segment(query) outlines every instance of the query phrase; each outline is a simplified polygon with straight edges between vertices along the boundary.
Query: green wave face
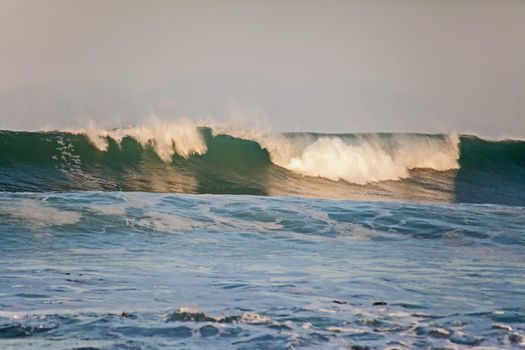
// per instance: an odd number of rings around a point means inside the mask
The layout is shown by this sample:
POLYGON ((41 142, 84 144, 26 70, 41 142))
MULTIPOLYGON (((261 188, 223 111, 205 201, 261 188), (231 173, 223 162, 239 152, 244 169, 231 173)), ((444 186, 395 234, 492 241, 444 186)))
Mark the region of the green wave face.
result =
MULTIPOLYGON (((315 197, 372 200, 395 199, 440 202, 468 202, 525 205, 525 142, 519 141, 492 142, 469 136, 460 136, 458 145, 445 144, 448 135, 388 134, 360 135, 280 134, 277 142, 215 133, 209 128, 200 128, 198 132, 205 146, 205 151, 190 153, 184 156, 175 152, 167 159, 159 156, 155 139, 145 141, 126 135, 118 141, 109 136, 103 137, 108 148, 100 150, 87 135, 62 132, 0 132, 0 191, 17 192, 66 191, 85 190, 267 195, 293 195, 315 197), (449 154, 452 147, 457 147, 456 157, 449 154)), ((178 148, 175 139, 172 147, 178 148)))

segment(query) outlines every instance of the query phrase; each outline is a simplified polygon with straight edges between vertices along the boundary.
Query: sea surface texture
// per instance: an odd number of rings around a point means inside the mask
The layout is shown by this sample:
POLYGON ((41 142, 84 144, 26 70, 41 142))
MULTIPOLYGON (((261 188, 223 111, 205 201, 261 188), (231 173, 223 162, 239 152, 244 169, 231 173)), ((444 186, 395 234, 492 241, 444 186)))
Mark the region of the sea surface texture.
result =
POLYGON ((272 134, 186 126, 161 125, 156 127, 58 132, 0 132, 0 349, 388 349, 525 349, 525 141, 489 141, 471 136, 406 134, 272 134))

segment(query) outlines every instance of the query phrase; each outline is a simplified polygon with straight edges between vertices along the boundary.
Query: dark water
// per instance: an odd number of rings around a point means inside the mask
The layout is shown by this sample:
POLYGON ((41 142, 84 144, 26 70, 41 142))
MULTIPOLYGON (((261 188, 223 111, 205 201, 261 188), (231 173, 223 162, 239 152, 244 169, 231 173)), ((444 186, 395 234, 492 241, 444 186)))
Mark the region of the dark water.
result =
MULTIPOLYGON (((364 185, 307 176, 273 164, 271 154, 256 142, 203 131, 208 152, 184 158, 175 154, 169 162, 161 160, 153 148, 127 137, 119 143, 110 140, 108 151, 99 151, 85 136, 66 133, 27 133, 3 132, 0 138, 0 349, 216 349, 461 349, 465 348, 518 349, 525 347, 525 271, 524 142, 491 142, 471 137, 459 138, 457 168, 440 171, 416 166, 402 180, 370 182, 364 185)), ((418 135, 418 143, 440 141, 444 136, 418 135)))

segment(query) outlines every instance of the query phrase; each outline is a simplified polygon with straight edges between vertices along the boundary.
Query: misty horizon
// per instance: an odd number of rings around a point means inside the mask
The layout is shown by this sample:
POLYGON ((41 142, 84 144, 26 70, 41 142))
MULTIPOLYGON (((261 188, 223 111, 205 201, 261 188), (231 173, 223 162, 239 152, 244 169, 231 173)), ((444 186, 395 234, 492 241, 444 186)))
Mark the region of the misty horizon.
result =
POLYGON ((358 132, 408 132, 473 134, 493 138, 522 138, 525 134, 525 3, 520 1, 440 2, 415 3, 406 1, 390 2, 335 1, 326 3, 312 1, 264 2, 168 2, 108 1, 73 2, 55 0, 51 1, 2 1, 0 8, 0 129, 25 130, 83 128, 92 120, 101 127, 111 128, 145 124, 152 114, 165 121, 189 119, 197 123, 210 120, 221 123, 243 120, 245 124, 262 123, 275 131, 347 133, 358 132))

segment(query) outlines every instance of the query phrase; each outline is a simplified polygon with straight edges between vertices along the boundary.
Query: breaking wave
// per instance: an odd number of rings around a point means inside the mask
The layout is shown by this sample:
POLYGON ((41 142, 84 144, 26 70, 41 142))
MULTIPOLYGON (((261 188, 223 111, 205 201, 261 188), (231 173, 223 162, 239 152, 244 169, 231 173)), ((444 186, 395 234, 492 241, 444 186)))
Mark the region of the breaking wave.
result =
POLYGON ((524 186, 525 162, 525 141, 487 141, 472 136, 415 134, 348 134, 276 133, 220 127, 199 127, 190 122, 180 121, 172 123, 154 121, 151 125, 108 130, 98 129, 94 125, 82 130, 43 132, 0 131, 0 191, 117 190, 132 191, 285 195, 300 195, 322 197, 366 198, 375 199, 384 197, 438 201, 467 201, 486 202, 479 195, 487 184, 497 192, 492 201, 503 202, 522 203, 523 198, 510 193, 510 188, 498 189, 498 184, 524 186), (479 192, 470 196, 469 191, 479 192))
MULTIPOLYGON (((213 135, 224 135, 257 142, 263 150, 269 152, 270 160, 276 165, 306 176, 321 177, 335 181, 344 180, 351 183, 364 185, 368 183, 389 180, 397 180, 409 177, 409 170, 417 168, 425 168, 441 171, 458 168, 459 148, 459 138, 455 135, 418 135, 410 134, 400 135, 358 134, 336 135, 332 136, 315 134, 278 134, 266 133, 250 130, 239 130, 220 128, 212 131, 213 135)), ((108 151, 108 138, 120 144, 124 138, 129 137, 137 141, 144 147, 148 146, 152 148, 161 160, 170 163, 175 154, 184 158, 194 155, 203 155, 208 151, 202 130, 190 122, 164 123, 155 120, 150 127, 134 127, 110 130, 98 130, 91 128, 74 132, 86 135, 99 151, 108 151)))

